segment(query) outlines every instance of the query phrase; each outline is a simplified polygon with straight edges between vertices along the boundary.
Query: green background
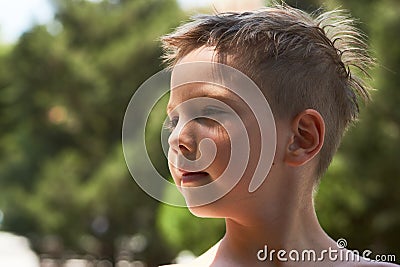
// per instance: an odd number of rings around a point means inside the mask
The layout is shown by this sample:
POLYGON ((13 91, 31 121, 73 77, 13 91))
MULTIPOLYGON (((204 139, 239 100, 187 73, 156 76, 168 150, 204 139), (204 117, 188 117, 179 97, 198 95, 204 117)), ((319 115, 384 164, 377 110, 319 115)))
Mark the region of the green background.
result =
MULTIPOLYGON (((188 249, 199 255, 222 236, 224 229, 223 220, 196 218, 185 209, 172 207, 155 201, 139 188, 129 174, 122 154, 121 133, 123 116, 128 103, 136 88, 153 74, 162 69, 159 37, 171 31, 194 12, 181 10, 174 0, 127 0, 98 2, 52 0, 56 13, 54 23, 34 26, 13 45, 0 45, 0 190, 1 230, 27 236, 36 252, 43 256, 59 259, 82 257, 115 261, 121 259, 144 261, 150 266, 171 262, 181 250, 188 249)), ((372 71, 373 102, 362 108, 360 122, 347 133, 337 155, 322 182, 315 201, 319 219, 326 232, 335 239, 346 238, 349 248, 362 250, 369 249, 376 254, 394 254, 400 260, 400 163, 399 159, 400 143, 400 2, 396 0, 293 1, 287 2, 304 10, 312 11, 324 4, 328 9, 339 7, 349 9, 369 38, 369 43, 379 65, 372 71)), ((149 127, 148 146, 160 172, 167 173, 166 160, 153 140, 159 140, 158 127, 149 127)), ((153 117, 155 123, 165 116, 163 109, 158 109, 153 117)))

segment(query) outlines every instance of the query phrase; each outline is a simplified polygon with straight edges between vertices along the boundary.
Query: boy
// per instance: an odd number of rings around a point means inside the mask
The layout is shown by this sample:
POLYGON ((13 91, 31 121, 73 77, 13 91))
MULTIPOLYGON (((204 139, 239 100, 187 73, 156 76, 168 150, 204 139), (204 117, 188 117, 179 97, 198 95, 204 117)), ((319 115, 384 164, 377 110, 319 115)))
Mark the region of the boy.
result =
MULTIPOLYGON (((363 81, 351 72, 349 66, 357 68, 365 75, 372 62, 361 39, 361 35, 352 25, 352 20, 340 11, 326 12, 315 18, 299 10, 286 6, 277 5, 254 12, 234 13, 199 16, 162 39, 166 53, 166 58, 172 68, 171 93, 167 111, 170 119, 169 151, 168 155, 170 170, 176 184, 183 194, 191 212, 197 216, 226 218, 226 234, 217 244, 187 266, 369 266, 395 266, 387 263, 376 263, 356 255, 338 244, 325 233, 318 222, 313 203, 313 192, 331 160, 348 125, 356 119, 358 114, 358 101, 369 99, 368 89, 363 81), (223 69, 219 64, 227 65, 247 75, 261 90, 272 111, 274 120, 268 124, 274 127, 276 134, 264 134, 255 110, 259 108, 246 101, 237 90, 206 82, 200 77, 215 67, 203 68, 205 63, 223 69), (217 183, 216 188, 226 186, 221 180, 228 181, 230 175, 235 176, 235 172, 225 172, 229 165, 238 165, 242 161, 237 159, 232 163, 231 157, 239 153, 234 144, 247 144, 250 153, 245 153, 246 168, 229 192, 210 201, 203 201, 204 193, 196 195, 195 189, 217 183), (274 143, 272 162, 264 162, 262 155, 262 142, 274 143), (234 130, 241 124, 233 123, 234 118, 242 120, 248 139, 242 139, 242 132, 234 130), (255 174, 259 164, 268 166, 264 177, 255 174), (204 140, 212 141, 213 146, 201 144, 204 140), (192 64, 198 64, 197 73, 192 64), (181 82, 187 78, 191 83, 181 82), (260 181, 253 185, 253 179, 260 181)), ((208 191, 210 195, 217 195, 215 188, 208 191)), ((231 77, 221 77, 226 80, 236 80, 231 77)))

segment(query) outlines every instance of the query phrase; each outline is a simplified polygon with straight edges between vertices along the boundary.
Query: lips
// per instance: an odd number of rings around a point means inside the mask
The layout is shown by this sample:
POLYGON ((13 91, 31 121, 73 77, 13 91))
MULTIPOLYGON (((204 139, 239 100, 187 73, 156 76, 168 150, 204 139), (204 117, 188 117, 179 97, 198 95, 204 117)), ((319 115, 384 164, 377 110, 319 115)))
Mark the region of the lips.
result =
POLYGON ((200 181, 208 177, 210 175, 206 172, 184 172, 181 177, 182 177, 182 184, 194 182, 200 181))

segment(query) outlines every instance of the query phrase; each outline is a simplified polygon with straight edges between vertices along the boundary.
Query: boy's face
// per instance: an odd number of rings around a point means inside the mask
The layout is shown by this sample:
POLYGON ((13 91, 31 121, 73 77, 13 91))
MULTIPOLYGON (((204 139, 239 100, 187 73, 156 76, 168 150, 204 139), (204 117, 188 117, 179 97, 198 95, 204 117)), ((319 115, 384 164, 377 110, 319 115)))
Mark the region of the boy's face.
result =
MULTIPOLYGON (((193 82, 174 87, 181 74, 173 71, 172 76, 170 97, 167 110, 170 122, 171 134, 169 138, 169 146, 168 158, 170 170, 175 183, 181 190, 190 208, 192 200, 190 191, 185 192, 184 188, 193 188, 207 185, 221 178, 222 181, 227 175, 229 180, 241 173, 237 169, 229 172, 230 166, 239 166, 247 163, 240 176, 235 178, 240 182, 223 198, 235 202, 251 196, 248 190, 255 169, 259 161, 261 137, 259 124, 250 107, 240 97, 230 90, 217 85, 201 82, 193 82), (238 150, 233 149, 238 146, 243 146, 238 150), (248 153, 244 152, 248 148, 248 153)), ((183 58, 179 63, 189 63, 201 61, 213 62, 214 50, 210 49, 200 49, 192 52, 183 58)), ((216 184, 217 191, 226 188, 226 183, 216 184)), ((196 73, 187 73, 183 75, 196 75, 196 73)), ((271 158, 271 164, 274 156, 272 153, 271 158)))
POLYGON ((231 123, 233 113, 222 105, 217 105, 219 102, 211 103, 203 98, 212 98, 223 102, 231 106, 235 104, 236 108, 240 108, 240 103, 235 103, 237 96, 221 87, 198 83, 194 83, 176 88, 171 91, 168 114, 172 131, 168 141, 170 146, 168 156, 170 169, 175 182, 178 186, 192 187, 204 185, 216 180, 223 172, 227 167, 231 151, 231 142, 228 134, 224 126, 218 122, 231 123), (201 148, 200 142, 207 139, 211 140, 215 145, 215 154, 208 152, 214 148, 201 148), (185 158, 191 161, 187 162, 185 158), (191 100, 197 101, 187 102, 191 100), (193 163, 191 167, 189 163, 193 163))

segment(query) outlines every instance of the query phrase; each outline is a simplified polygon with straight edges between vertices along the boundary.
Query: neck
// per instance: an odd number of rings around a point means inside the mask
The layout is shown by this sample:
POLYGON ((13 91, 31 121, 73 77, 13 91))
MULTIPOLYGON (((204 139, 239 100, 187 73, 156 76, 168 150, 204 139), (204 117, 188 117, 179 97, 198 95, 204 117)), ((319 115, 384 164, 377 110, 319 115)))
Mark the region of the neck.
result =
MULTIPOLYGON (((226 257, 231 259, 236 258, 242 262, 253 263, 257 262, 266 267, 266 262, 260 261, 257 257, 257 252, 262 257, 271 255, 265 255, 265 249, 270 253, 275 249, 275 254, 280 250, 285 250, 287 253, 292 250, 296 250, 300 252, 305 249, 313 249, 317 253, 330 246, 335 246, 334 241, 328 237, 319 224, 314 209, 312 192, 312 188, 305 195, 303 190, 286 189, 289 187, 282 186, 280 192, 258 192, 258 194, 271 194, 283 196, 280 200, 273 203, 266 203, 243 200, 240 207, 248 205, 246 212, 234 217, 226 218, 226 234, 219 245, 219 249, 221 256, 226 253, 226 257)), ((274 266, 279 265, 276 261, 276 255, 274 255, 274 266)), ((260 199, 258 196, 250 199, 260 199)), ((271 260, 267 257, 267 261, 271 260)))

